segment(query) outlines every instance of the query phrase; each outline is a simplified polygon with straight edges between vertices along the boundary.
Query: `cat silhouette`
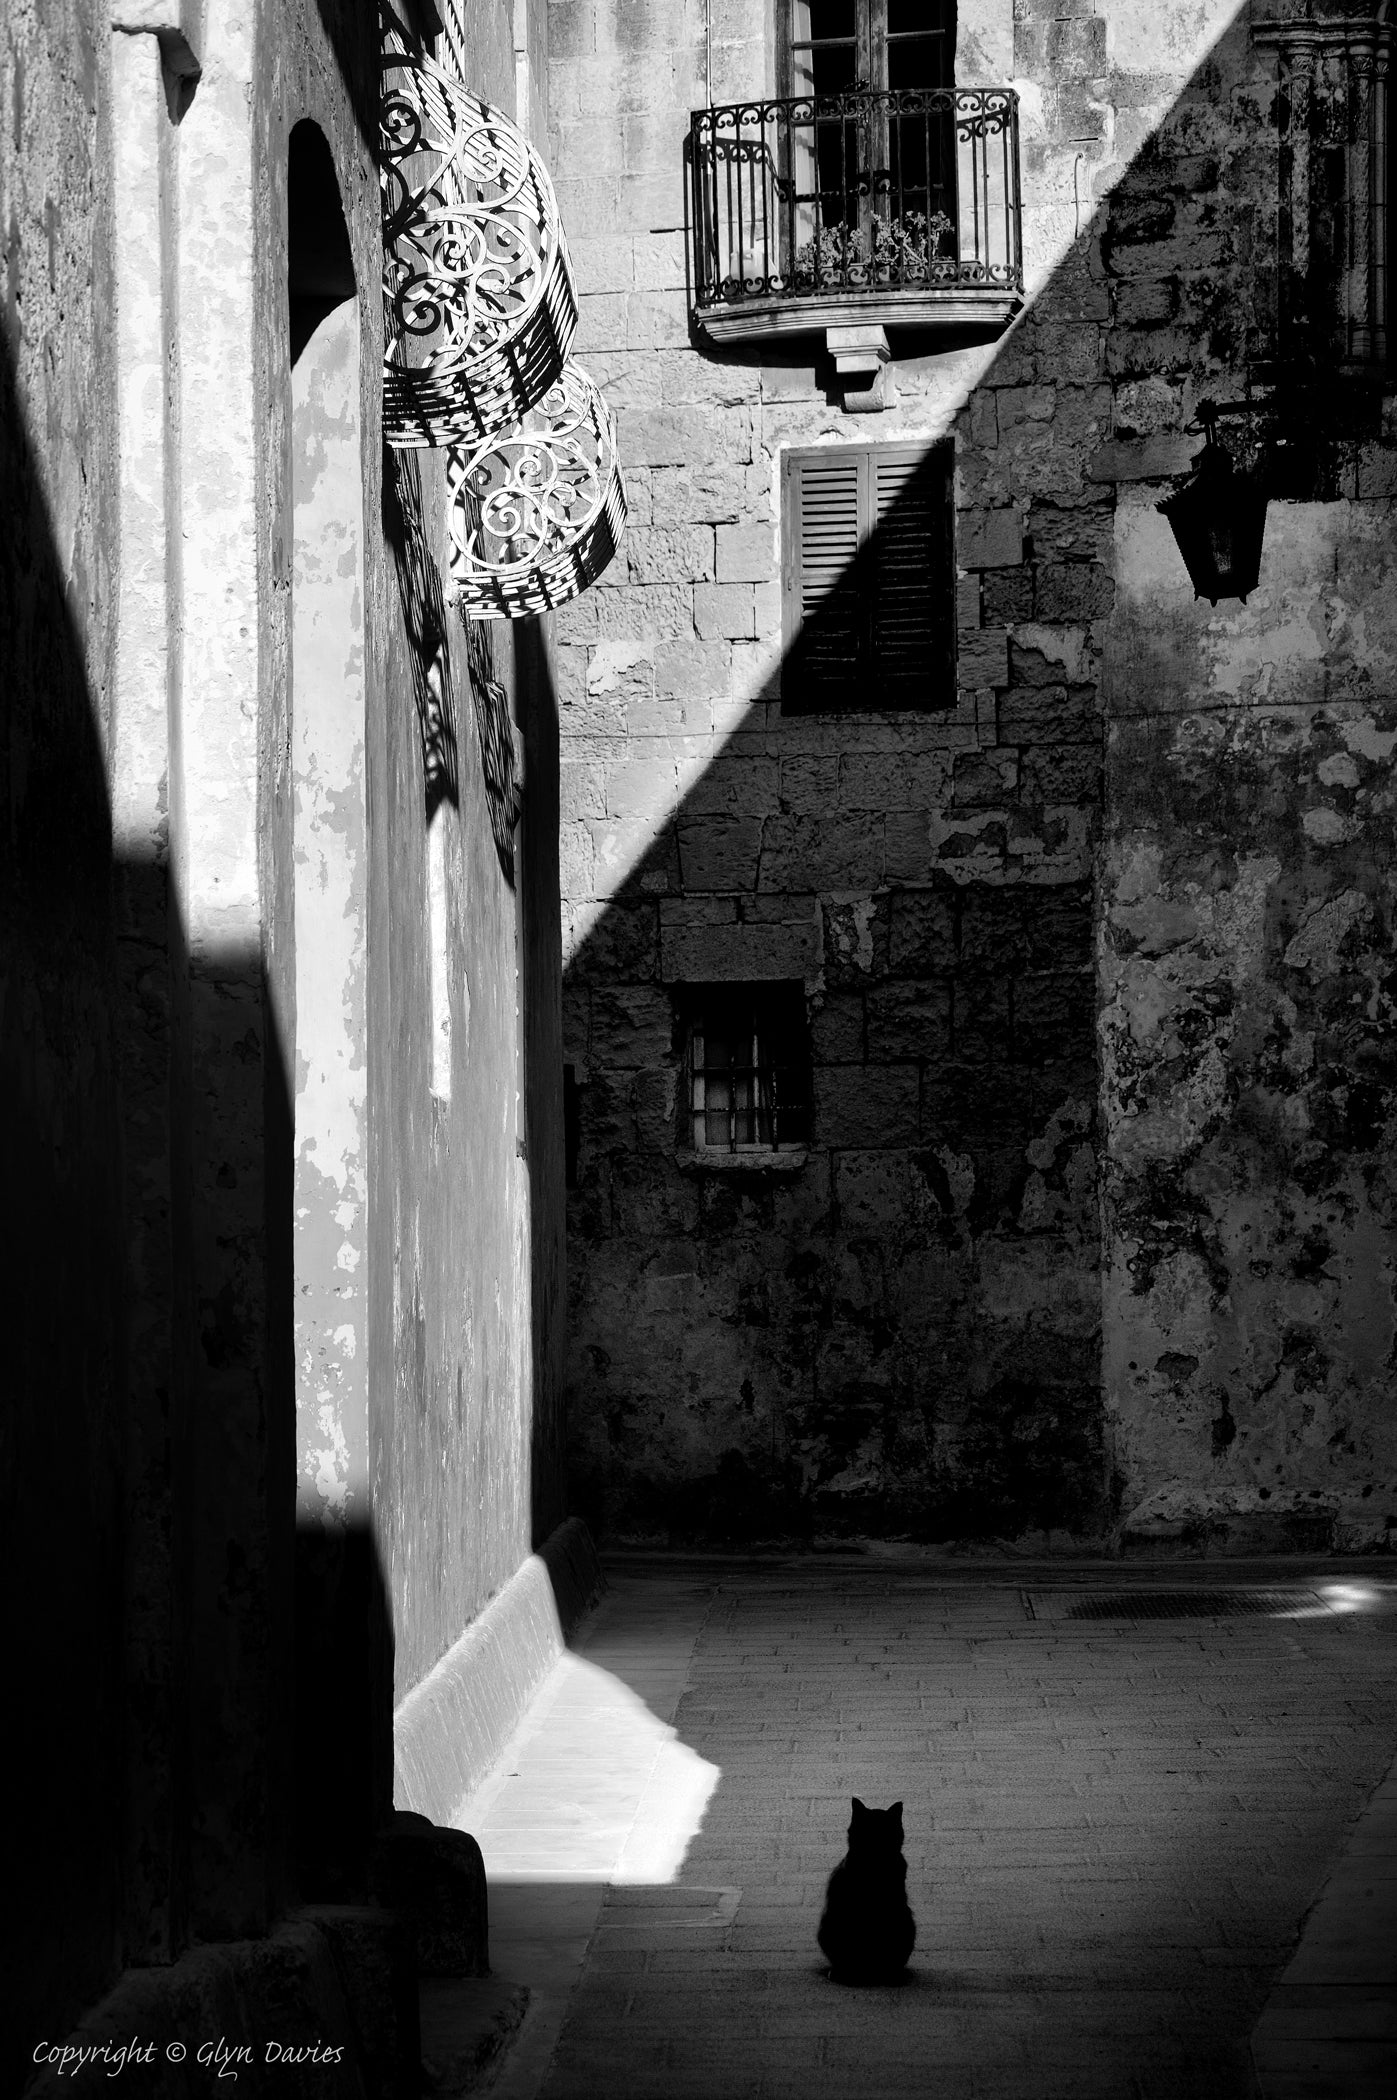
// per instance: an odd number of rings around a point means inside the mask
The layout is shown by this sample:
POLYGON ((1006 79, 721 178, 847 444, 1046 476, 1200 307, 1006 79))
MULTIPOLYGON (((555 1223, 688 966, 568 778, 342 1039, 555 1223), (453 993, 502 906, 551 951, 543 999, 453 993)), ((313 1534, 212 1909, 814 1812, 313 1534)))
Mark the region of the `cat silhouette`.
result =
POLYGON ((817 1937, 835 1982, 850 1984, 891 1984, 901 1980, 915 1941, 916 1925, 905 1894, 906 1864, 903 1854, 902 1802, 883 1810, 870 1809, 854 1797, 846 1854, 830 1875, 817 1937))

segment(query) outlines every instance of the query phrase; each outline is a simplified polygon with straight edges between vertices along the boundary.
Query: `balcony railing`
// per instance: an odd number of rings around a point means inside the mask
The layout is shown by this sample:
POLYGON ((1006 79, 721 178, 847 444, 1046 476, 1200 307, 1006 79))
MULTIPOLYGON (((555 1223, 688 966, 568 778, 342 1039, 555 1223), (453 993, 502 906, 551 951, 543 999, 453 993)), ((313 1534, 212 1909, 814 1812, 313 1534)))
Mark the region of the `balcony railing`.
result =
POLYGON ((836 94, 751 102, 694 111, 686 146, 694 319, 715 340, 819 330, 854 319, 903 324, 1004 325, 1017 305, 1023 284, 1017 95, 1003 88, 874 90, 858 87, 836 94))

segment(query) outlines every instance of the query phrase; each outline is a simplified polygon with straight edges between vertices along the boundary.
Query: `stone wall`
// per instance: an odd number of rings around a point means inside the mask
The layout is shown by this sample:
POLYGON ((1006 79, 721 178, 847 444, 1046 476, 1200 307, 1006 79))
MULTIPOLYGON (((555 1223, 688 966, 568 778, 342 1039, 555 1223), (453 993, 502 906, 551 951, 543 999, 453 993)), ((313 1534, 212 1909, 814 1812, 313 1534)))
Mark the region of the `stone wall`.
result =
MULTIPOLYGON (((167 1968, 189 1943, 260 1937, 293 1899, 359 1893, 376 1824, 391 1804, 392 1704, 432 1668, 560 1516, 561 1121, 556 884, 556 720, 546 635, 504 635, 472 680, 462 623, 443 614, 432 645, 452 748, 450 793, 430 794, 419 701, 429 660, 384 509, 374 11, 326 0, 253 11, 144 0, 126 10, 47 0, 9 15, 0 42, 0 222, 6 227, 3 591, 5 1070, 17 1244, 7 1269, 10 1415, 6 1510, 32 1768, 11 1899, 26 1928, 7 2000, 3 2082, 17 2090, 34 2041, 56 2041, 127 1965, 167 1968), (313 262, 345 305, 291 386, 288 329, 305 227, 289 166, 293 128, 309 119, 327 162, 313 262), (525 823, 510 835, 492 753, 513 750, 515 720, 528 764, 525 823), (339 701, 342 716, 318 740, 306 703, 339 701)), ((510 10, 476 11, 481 86, 511 107, 518 73, 510 10)), ((429 464, 418 577, 445 557, 440 467, 429 464)))
POLYGON ((1279 122, 1274 52, 1253 47, 1244 14, 1192 76, 1111 195, 1102 240, 1112 290, 1118 611, 1107 641, 1107 832, 1099 874, 1101 1041, 1106 1166, 1105 1375, 1127 1532, 1156 1545, 1385 1547, 1397 1515, 1397 1464, 1390 1398, 1393 1247, 1386 1167, 1392 1030, 1384 952, 1393 813, 1387 782, 1395 694, 1391 592, 1397 471, 1383 374, 1315 365, 1277 333, 1279 122), (1223 423, 1225 441, 1273 490, 1259 584, 1245 604, 1195 602, 1152 487, 1203 393, 1230 401, 1248 391, 1260 413, 1223 423))
MULTIPOLYGON (((1374 634, 1387 467, 1372 386, 1351 393, 1348 440, 1285 484, 1326 579, 1301 615, 1280 583, 1296 523, 1275 503, 1258 608, 1193 609, 1176 549, 1153 507, 1196 455, 1199 400, 1277 396, 1275 54, 1252 47, 1245 9, 1036 6, 960 10, 961 80, 1013 77, 1022 112, 1027 310, 1000 343, 979 350, 894 337, 895 407, 847 417, 817 346, 712 352, 687 333, 680 150, 690 107, 773 84, 765 9, 723 10, 710 47, 701 10, 566 2, 551 12, 554 164, 565 212, 594 236, 574 244, 584 296, 581 353, 618 404, 632 518, 621 564, 560 622, 567 1053, 577 1085, 578 1143, 570 1226, 574 1455, 592 1512, 613 1529, 645 1534, 863 1529, 946 1535, 1121 1534, 1301 1543, 1327 1537, 1336 1506, 1323 1468, 1357 1481, 1386 1448, 1376 1373, 1349 1376, 1354 1292, 1383 1327, 1385 1240, 1298 1327, 1328 1327, 1324 1400, 1272 1379, 1292 1318, 1257 1341, 1239 1254, 1175 1275, 1161 1250, 1193 1245, 1178 1188, 1202 1142, 1214 1209, 1231 1205, 1242 1080, 1221 1083, 1167 1178, 1136 1124, 1198 1058, 1210 1075, 1232 1028, 1212 995, 1188 998, 1187 1067, 1165 1020, 1203 965, 1118 929, 1115 885, 1131 867, 1130 912, 1165 911, 1183 831, 1230 868, 1281 789, 1261 764, 1257 710, 1354 621, 1374 634), (791 718, 780 713, 779 463, 784 447, 942 437, 955 435, 960 696, 944 714, 791 718), (677 988, 697 980, 798 978, 807 996, 816 1108, 808 1161, 794 1173, 706 1171, 679 1142, 684 1093, 677 988), (1374 500, 1353 525, 1322 525, 1314 498, 1374 500), (1324 1511, 1320 1525, 1265 1524, 1266 1505, 1324 1511), (1326 534, 1373 549, 1357 564, 1326 534)), ((1366 804, 1331 874, 1290 802, 1278 862, 1286 943, 1333 894, 1356 952, 1377 937, 1383 815, 1366 804)), ((1268 1218, 1295 1211, 1290 1150, 1246 1139, 1268 1218)), ((1349 1009, 1336 1099, 1379 1054, 1382 1014, 1349 1009)), ((1351 1172, 1376 1174, 1379 1124, 1367 1122, 1351 1172)))
POLYGON ((108 1751, 123 1726, 120 1595, 122 1567, 122 1158, 116 1114, 117 1048, 112 1035, 117 979, 106 764, 114 641, 111 585, 116 504, 116 399, 100 346, 111 325, 105 9, 71 4, 7 23, 0 44, 0 88, 13 115, 0 141, 0 196, 7 249, 4 338, 0 351, 0 471, 8 495, 0 535, 0 765, 6 818, 0 852, 5 1009, 1 1033, 10 1227, 4 1272, 8 1370, 4 1518, 12 1596, 44 1601, 45 1609, 11 1612, 12 1683, 30 1718, 26 1824, 42 1833, 42 1855, 19 1861, 16 1892, 24 1925, 7 1995, 2 2075, 16 2086, 24 2036, 16 2017, 22 2005, 67 2016, 108 1982, 124 1925, 120 1779, 108 1751), (16 156, 14 127, 29 125, 30 152, 16 156), (62 1639, 62 1672, 53 1672, 55 1633, 62 1639))
MULTIPOLYGON (((710 66, 701 19, 659 9, 634 18, 573 0, 552 19, 554 157, 564 208, 596 229, 580 250, 584 355, 618 405, 631 511, 624 562, 560 621, 567 1052, 578 1084, 579 1138, 570 1245, 573 1438, 579 1482, 599 1520, 629 1532, 910 1531, 921 1536, 1100 1529, 1109 1482, 1100 1391, 1091 873, 1100 789, 1098 638, 1111 606, 1112 489, 1091 475, 1110 430, 1105 274, 1090 240, 1068 254, 1010 339, 981 347, 898 346, 895 407, 850 418, 815 348, 713 355, 688 343, 679 149, 710 66), (960 639, 955 704, 930 714, 782 715, 778 492, 784 447, 941 437, 955 436, 960 639), (694 982, 795 979, 806 992, 814 1095, 812 1144, 798 1169, 709 1167, 685 1147, 680 1001, 694 982), (605 67, 620 129, 590 98, 605 67)), ((1048 279, 1070 115, 1049 108, 1027 124, 1034 272, 1048 279)), ((714 99, 749 92, 769 54, 756 10, 714 50, 714 99)), ((976 34, 1007 63, 1011 24, 986 8, 976 34)))

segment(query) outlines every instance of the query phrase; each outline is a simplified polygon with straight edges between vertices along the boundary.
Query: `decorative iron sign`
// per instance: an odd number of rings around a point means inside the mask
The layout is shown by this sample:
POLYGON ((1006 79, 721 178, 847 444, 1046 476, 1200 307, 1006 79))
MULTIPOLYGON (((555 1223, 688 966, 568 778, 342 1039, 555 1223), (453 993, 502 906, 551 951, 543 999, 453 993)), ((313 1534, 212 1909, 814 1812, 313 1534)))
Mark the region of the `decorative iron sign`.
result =
POLYGON ((386 325, 384 435, 390 446, 436 446, 479 441, 527 414, 555 386, 577 327, 577 303, 563 230, 548 172, 536 150, 500 110, 476 97, 439 65, 387 0, 383 0, 381 149, 386 325))
POLYGON ((614 417, 594 382, 571 361, 541 402, 513 425, 471 446, 453 446, 447 456, 450 593, 462 610, 480 617, 517 618, 563 604, 589 586, 611 561, 625 526, 625 497, 617 461, 614 417))

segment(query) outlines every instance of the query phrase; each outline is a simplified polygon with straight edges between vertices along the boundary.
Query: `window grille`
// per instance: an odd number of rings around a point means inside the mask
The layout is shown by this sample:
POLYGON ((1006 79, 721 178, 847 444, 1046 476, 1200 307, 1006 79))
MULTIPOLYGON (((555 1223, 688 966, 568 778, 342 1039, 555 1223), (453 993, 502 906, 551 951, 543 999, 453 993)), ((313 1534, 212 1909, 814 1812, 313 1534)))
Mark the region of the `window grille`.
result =
POLYGON ((932 446, 834 446, 786 454, 783 461, 783 570, 784 652, 781 697, 783 713, 885 709, 931 710, 955 705, 955 577, 953 520, 953 444, 947 440, 932 446))
POLYGON ((1279 327, 1281 351, 1359 368, 1384 367, 1390 356, 1389 91, 1393 28, 1381 10, 1303 20, 1257 20, 1252 26, 1253 43, 1277 54, 1281 189, 1278 229, 1280 273, 1279 327))
POLYGON ((728 1153, 771 1151, 806 1144, 809 1132, 809 1070, 802 986, 704 987, 691 994, 689 1031, 690 1141, 695 1150, 728 1153))

